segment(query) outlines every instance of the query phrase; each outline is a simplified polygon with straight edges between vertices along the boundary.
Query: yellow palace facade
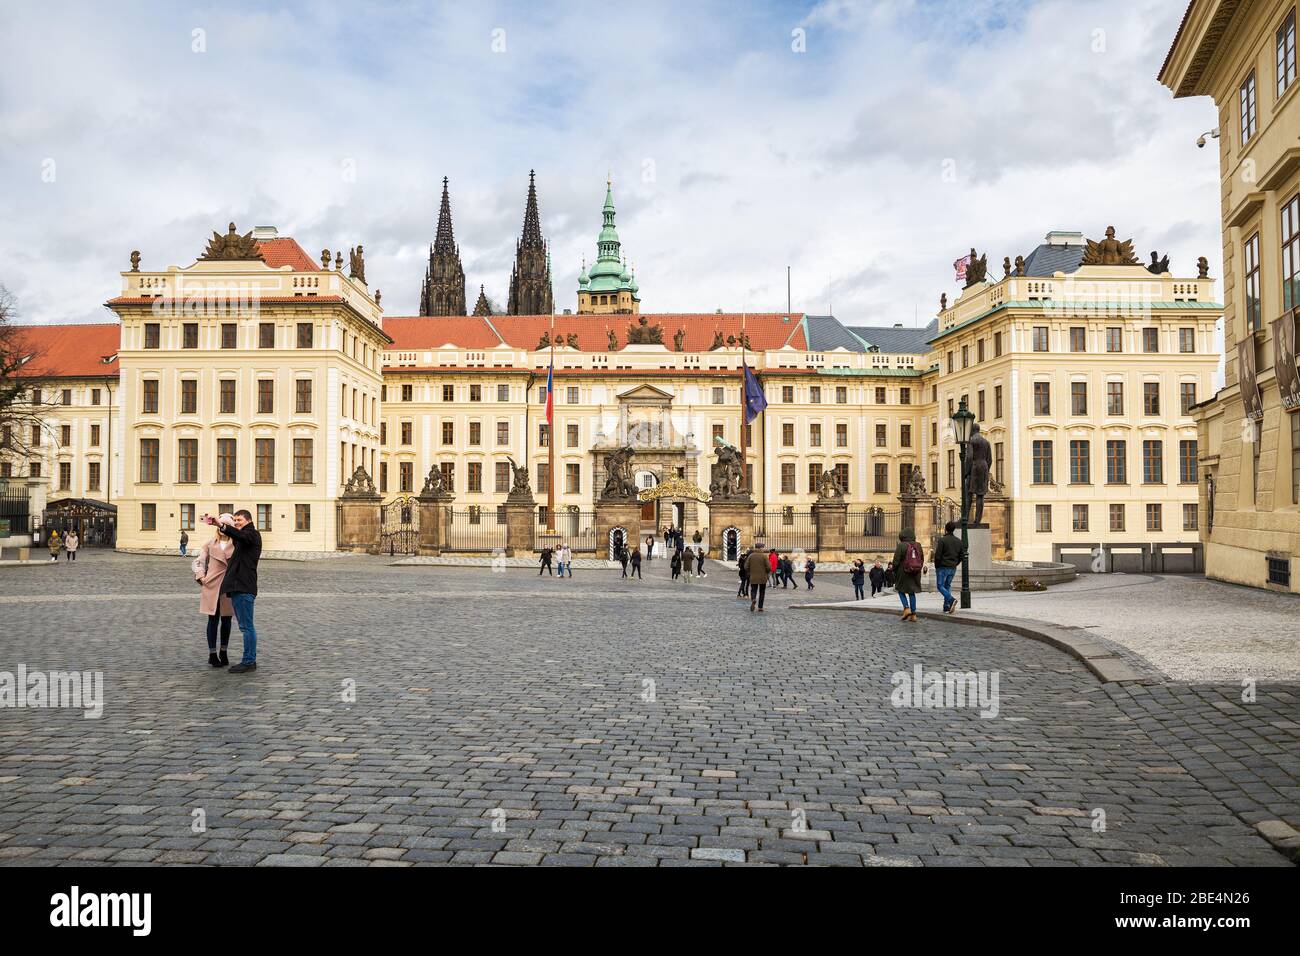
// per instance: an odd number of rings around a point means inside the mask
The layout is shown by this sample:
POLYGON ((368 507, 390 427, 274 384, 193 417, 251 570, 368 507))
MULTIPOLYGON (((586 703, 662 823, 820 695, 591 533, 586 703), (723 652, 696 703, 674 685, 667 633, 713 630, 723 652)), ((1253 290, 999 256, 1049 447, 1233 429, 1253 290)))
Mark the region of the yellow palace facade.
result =
MULTIPOLYGON (((268 226, 241 237, 231 227, 191 266, 141 272, 137 258, 109 306, 119 321, 114 343, 96 345, 98 365, 66 371, 102 373, 101 405, 48 408, 46 432, 58 436, 67 422, 79 439, 92 417, 105 419, 96 486, 85 468, 59 469, 57 440, 24 454, 0 453, 0 476, 37 486, 44 499, 84 499, 116 507, 116 545, 128 549, 171 549, 202 513, 243 506, 262 528, 267 552, 330 552, 338 547, 337 507, 348 480, 362 468, 385 503, 419 494, 435 468, 459 507, 494 513, 511 490, 512 464, 526 466, 543 527, 552 447, 556 512, 592 509, 600 492, 606 454, 631 445, 639 488, 677 477, 707 492, 717 439, 741 446, 741 363, 758 373, 769 405, 745 435, 750 488, 759 511, 808 510, 823 471, 834 472, 851 508, 894 511, 915 470, 940 501, 958 499, 959 470, 948 418, 964 397, 996 449, 994 473, 1010 500, 1009 554, 1019 560, 1086 559, 1098 548, 1114 552, 1115 568, 1153 561, 1159 548, 1199 547, 1200 507, 1194 465, 1187 481, 1181 462, 1195 456, 1196 426, 1188 406, 1209 395, 1215 356, 1213 280, 1151 272, 1139 265, 1085 265, 1090 244, 1074 233, 1053 233, 998 280, 973 278, 927 327, 849 325, 834 317, 798 313, 385 316, 367 281, 361 252, 309 254, 268 226), (554 356, 554 430, 545 425, 545 383, 554 356)), ((646 503, 641 526, 708 530, 707 502, 689 498, 646 503)), ((77 327, 28 327, 34 347, 77 327)), ((48 350, 40 387, 60 376, 56 350, 48 350)))

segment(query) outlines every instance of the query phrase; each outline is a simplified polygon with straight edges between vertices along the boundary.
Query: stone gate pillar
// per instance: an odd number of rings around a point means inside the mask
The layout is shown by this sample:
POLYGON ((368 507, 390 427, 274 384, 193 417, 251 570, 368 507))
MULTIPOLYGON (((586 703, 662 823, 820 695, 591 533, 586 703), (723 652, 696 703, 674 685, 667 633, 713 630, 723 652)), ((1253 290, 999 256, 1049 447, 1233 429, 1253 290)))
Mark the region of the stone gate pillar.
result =
POLYGON ((614 528, 623 527, 626 531, 626 546, 630 550, 642 542, 641 516, 641 503, 635 498, 628 500, 599 500, 596 505, 596 556, 608 559, 614 558, 609 552, 609 535, 614 528))
POLYGON ((338 549, 343 550, 376 554, 380 551, 382 527, 381 497, 376 491, 372 480, 363 467, 358 467, 348 482, 340 499, 340 523, 338 531, 338 549))
POLYGON ((845 542, 847 503, 842 497, 835 499, 818 499, 812 507, 816 530, 816 541, 817 559, 821 562, 845 560, 845 542))
POLYGON ((747 496, 725 499, 712 498, 708 503, 710 546, 714 557, 725 561, 724 542, 723 535, 727 528, 734 527, 738 530, 738 554, 754 546, 754 512, 755 504, 752 498, 747 496))
POLYGON ((535 546, 535 524, 536 504, 530 492, 525 495, 517 495, 512 491, 505 503, 507 530, 507 541, 506 552, 507 556, 514 556, 518 554, 531 555, 535 546))
POLYGON ((422 555, 438 556, 446 546, 446 510, 454 502, 454 495, 447 491, 439 465, 435 463, 428 474, 423 488, 417 499, 419 510, 419 524, 418 553, 422 555))

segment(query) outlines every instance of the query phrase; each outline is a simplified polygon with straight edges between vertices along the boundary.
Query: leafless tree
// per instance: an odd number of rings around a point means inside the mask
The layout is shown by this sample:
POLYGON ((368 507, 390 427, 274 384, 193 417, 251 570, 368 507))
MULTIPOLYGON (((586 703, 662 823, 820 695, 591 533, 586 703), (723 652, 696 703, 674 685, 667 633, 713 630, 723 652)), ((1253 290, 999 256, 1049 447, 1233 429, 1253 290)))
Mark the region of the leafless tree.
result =
POLYGON ((0 461, 9 461, 15 474, 23 472, 36 449, 55 436, 45 419, 51 409, 56 406, 55 393, 44 379, 41 350, 33 344, 22 326, 16 324, 17 310, 13 295, 0 283, 0 461))

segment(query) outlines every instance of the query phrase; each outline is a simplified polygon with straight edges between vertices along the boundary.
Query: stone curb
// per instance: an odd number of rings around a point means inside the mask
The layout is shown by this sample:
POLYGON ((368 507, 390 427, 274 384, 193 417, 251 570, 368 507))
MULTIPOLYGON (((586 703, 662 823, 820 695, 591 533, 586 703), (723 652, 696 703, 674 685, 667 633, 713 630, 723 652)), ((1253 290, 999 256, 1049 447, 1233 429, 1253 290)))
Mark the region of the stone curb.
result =
POLYGON ((1285 822, 1280 820, 1267 820, 1256 824, 1257 831, 1277 850, 1293 862, 1300 864, 1300 833, 1285 822))
MULTIPOLYGON (((992 627, 1045 643, 1078 659, 1103 683, 1130 683, 1149 682, 1150 678, 1137 671, 1113 651, 1074 629, 1057 626, 1045 622, 1029 621, 963 612, 953 615, 930 611, 917 611, 918 617, 962 625, 992 627)), ((859 606, 855 603, 792 604, 790 609, 805 610, 830 610, 853 611, 887 615, 897 618, 900 611, 888 608, 859 606)))

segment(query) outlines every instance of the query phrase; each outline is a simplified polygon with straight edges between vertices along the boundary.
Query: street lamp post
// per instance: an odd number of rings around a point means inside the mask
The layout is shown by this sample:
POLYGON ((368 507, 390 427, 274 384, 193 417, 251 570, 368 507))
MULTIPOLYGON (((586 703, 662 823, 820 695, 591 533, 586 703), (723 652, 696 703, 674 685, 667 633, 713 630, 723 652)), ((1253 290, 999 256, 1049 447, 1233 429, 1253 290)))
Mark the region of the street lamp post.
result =
POLYGON ((971 433, 971 426, 976 416, 968 410, 965 398, 961 398, 957 412, 952 415, 953 431, 959 446, 959 453, 961 472, 961 530, 962 552, 960 606, 964 610, 971 608, 971 594, 969 586, 968 535, 968 483, 966 463, 968 446, 971 433))

